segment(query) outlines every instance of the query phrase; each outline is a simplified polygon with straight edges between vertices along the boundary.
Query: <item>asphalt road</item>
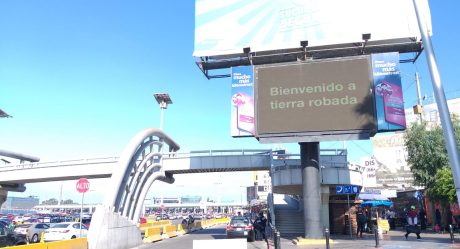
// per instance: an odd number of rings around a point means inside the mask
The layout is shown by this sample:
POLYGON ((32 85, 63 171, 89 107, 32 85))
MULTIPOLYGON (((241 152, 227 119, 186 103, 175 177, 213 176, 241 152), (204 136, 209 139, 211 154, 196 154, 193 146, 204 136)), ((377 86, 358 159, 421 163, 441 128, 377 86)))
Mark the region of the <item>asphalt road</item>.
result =
MULTIPOLYGON (((178 237, 168 239, 164 239, 161 241, 156 242, 143 245, 137 248, 141 249, 193 249, 193 240, 222 240, 223 243, 225 243, 226 236, 225 231, 225 225, 216 225, 216 226, 205 229, 188 234, 178 237)), ((246 242, 247 249, 267 249, 267 244, 263 241, 257 241, 253 242, 246 242)))

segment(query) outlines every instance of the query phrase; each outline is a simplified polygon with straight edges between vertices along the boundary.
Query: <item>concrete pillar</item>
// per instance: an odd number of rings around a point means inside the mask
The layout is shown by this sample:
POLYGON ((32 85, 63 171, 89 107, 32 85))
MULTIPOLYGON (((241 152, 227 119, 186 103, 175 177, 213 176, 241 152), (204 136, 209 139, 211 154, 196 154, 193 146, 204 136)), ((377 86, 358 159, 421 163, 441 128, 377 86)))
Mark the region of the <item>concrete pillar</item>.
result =
POLYGON ((302 173, 304 214, 305 238, 312 239, 318 239, 323 238, 323 229, 321 221, 322 212, 321 211, 321 199, 319 175, 319 142, 309 142, 305 143, 299 143, 300 145, 302 173))
POLYGON ((0 190, 0 208, 6 200, 7 199, 8 191, 2 190, 0 190))
POLYGON ((321 198, 322 222, 322 226, 325 227, 329 228, 330 227, 329 214, 329 197, 330 195, 329 186, 321 186, 321 198))

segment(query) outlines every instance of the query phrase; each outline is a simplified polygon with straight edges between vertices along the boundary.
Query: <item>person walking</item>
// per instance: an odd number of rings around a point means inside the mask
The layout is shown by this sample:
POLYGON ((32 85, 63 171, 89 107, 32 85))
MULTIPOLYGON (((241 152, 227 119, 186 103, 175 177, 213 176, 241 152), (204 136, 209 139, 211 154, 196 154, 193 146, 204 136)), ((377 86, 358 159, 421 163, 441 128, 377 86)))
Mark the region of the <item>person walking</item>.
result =
POLYGON ((267 224, 267 220, 264 216, 263 212, 261 211, 259 214, 259 215, 254 222, 254 227, 256 231, 259 236, 256 236, 256 238, 260 238, 260 235, 262 235, 263 240, 267 241, 265 233, 265 229, 267 224))
POLYGON ((362 234, 367 222, 367 217, 365 213, 363 211, 361 207, 359 207, 357 213, 356 212, 357 226, 357 237, 362 238, 363 238, 362 234))
POLYGON ((407 241, 409 233, 415 233, 417 237, 417 240, 421 239, 420 234, 420 227, 418 226, 417 217, 417 213, 415 209, 415 206, 411 206, 410 210, 407 213, 407 221, 408 225, 406 227, 406 234, 404 235, 407 241))

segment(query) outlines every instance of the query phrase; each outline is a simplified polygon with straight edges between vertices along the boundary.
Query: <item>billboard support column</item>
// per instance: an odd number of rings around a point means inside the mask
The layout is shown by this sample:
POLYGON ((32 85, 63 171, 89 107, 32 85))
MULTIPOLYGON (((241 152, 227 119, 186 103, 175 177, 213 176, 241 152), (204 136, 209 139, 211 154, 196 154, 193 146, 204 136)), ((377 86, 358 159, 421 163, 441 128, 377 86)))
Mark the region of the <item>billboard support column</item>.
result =
POLYGON ((444 136, 449 159, 451 166, 457 197, 457 201, 460 205, 459 196, 460 198, 460 160, 457 148, 457 143, 455 137, 448 107, 437 64, 428 29, 425 21, 421 15, 420 10, 419 1, 413 0, 422 39, 425 49, 433 86, 434 93, 436 100, 443 129, 444 136))
POLYGON ((321 190, 319 178, 319 142, 308 142, 304 143, 299 143, 300 147, 300 157, 302 169, 303 199, 304 209, 303 213, 304 219, 304 237, 310 239, 319 239, 323 237, 323 233, 321 219, 321 190))

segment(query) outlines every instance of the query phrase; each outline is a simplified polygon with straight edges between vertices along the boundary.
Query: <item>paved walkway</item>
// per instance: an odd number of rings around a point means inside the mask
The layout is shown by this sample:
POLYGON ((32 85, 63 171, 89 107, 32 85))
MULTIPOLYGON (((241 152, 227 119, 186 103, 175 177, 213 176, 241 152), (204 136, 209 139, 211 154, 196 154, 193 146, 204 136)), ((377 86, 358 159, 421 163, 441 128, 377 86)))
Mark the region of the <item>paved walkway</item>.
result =
MULTIPOLYGON (((404 236, 405 232, 401 230, 394 230, 384 235, 384 239, 380 241, 380 248, 385 249, 424 249, 447 248, 460 248, 460 234, 455 234, 456 238, 455 243, 451 243, 450 237, 449 233, 442 234, 438 233, 426 232, 421 233, 422 240, 417 240, 415 234, 410 234, 407 241, 404 236)), ((340 235, 333 235, 331 236, 334 242, 330 246, 331 249, 367 249, 376 248, 375 243, 374 235, 370 234, 363 235, 364 239, 351 239, 350 236, 340 235)), ((294 248, 301 249, 323 249, 327 247, 324 245, 297 245, 293 244, 291 238, 281 238, 281 249, 288 249, 294 248)))

